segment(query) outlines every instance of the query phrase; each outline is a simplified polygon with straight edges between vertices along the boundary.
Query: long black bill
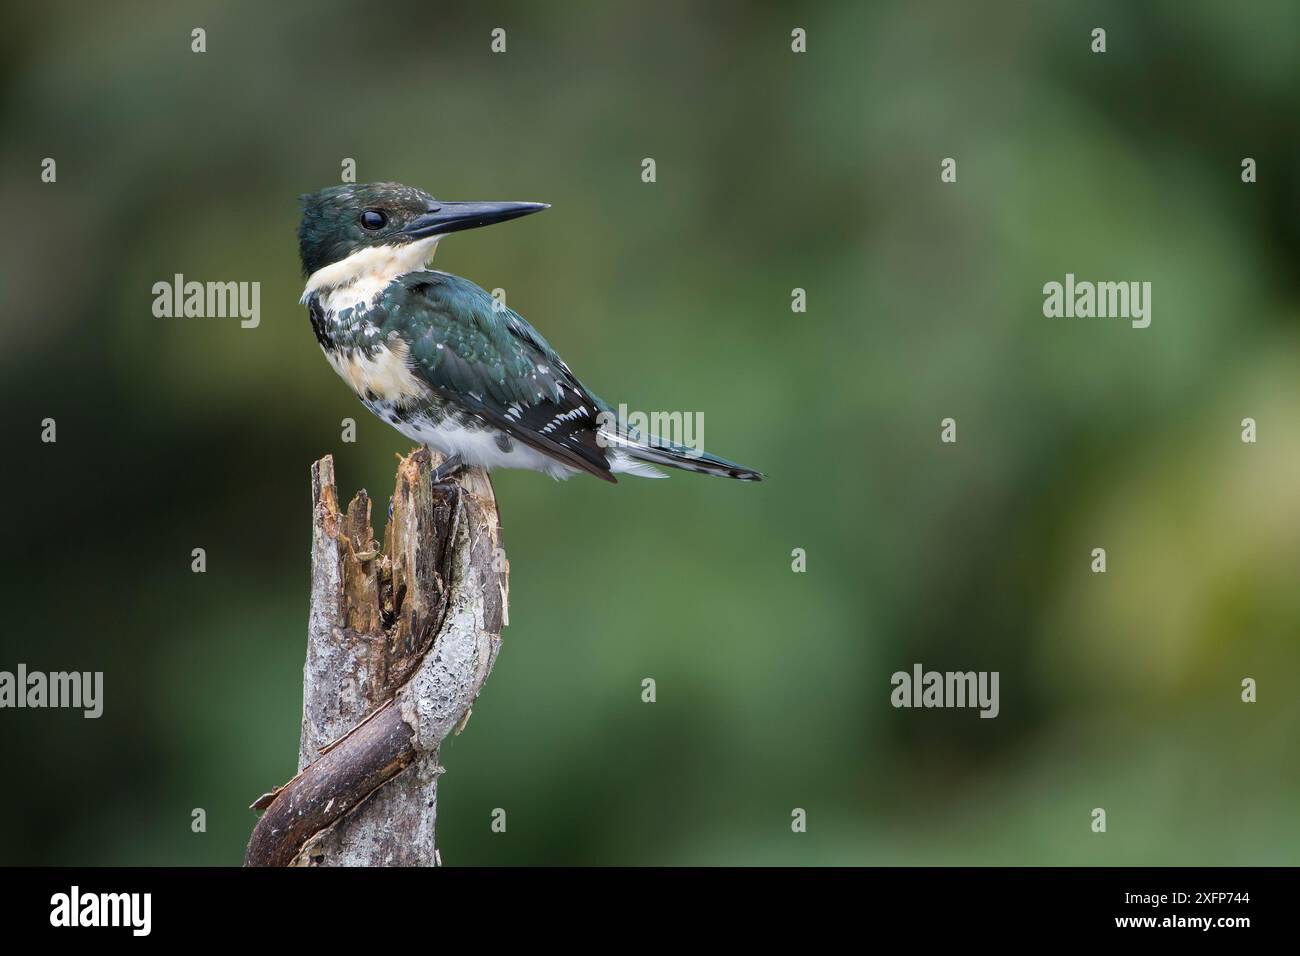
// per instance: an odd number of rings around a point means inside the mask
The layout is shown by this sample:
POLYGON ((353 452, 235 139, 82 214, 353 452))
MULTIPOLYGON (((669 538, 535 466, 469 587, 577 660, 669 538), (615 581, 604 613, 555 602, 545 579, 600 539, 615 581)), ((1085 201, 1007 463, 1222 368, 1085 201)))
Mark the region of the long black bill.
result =
POLYGON ((402 230, 403 235, 419 238, 465 230, 502 222, 528 215, 549 208, 549 204, 530 202, 439 202, 437 207, 409 222, 402 230))

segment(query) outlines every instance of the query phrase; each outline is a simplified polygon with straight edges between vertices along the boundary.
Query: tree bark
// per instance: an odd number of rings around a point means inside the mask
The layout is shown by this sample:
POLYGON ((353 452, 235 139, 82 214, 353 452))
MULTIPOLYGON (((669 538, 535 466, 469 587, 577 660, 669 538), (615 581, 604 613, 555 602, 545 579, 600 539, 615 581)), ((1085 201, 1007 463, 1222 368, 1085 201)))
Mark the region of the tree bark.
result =
POLYGON ((490 480, 482 469, 465 469, 452 481, 433 483, 437 457, 424 448, 401 460, 382 548, 374 539, 370 518, 371 503, 364 489, 340 512, 331 455, 312 467, 313 525, 309 622, 298 776, 253 804, 266 811, 253 830, 246 856, 246 865, 435 865, 440 862, 435 838, 439 743, 450 733, 462 729, 499 650, 501 628, 507 622, 508 566, 500 545, 499 519, 490 480))

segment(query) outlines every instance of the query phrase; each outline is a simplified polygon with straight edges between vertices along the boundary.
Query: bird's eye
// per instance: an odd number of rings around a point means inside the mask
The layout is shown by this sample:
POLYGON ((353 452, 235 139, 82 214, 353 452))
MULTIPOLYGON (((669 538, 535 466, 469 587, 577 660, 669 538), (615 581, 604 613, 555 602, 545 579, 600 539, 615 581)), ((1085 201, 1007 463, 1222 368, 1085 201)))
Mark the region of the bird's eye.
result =
POLYGON ((365 210, 360 217, 360 221, 364 228, 371 230, 377 230, 383 227, 387 222, 387 217, 381 210, 365 210))

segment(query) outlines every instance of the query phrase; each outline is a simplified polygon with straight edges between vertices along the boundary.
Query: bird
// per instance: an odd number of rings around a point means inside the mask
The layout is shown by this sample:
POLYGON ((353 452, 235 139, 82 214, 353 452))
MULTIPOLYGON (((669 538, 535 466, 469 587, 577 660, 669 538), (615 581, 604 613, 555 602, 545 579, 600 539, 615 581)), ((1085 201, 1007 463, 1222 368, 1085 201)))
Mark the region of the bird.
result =
POLYGON ((637 429, 581 383, 561 357, 528 321, 470 280, 428 267, 441 239, 452 233, 508 221, 550 208, 539 202, 456 202, 436 200, 425 191, 398 183, 339 184, 302 197, 299 250, 306 285, 302 296, 314 335, 328 362, 370 412, 408 438, 443 454, 434 480, 445 480, 466 466, 530 469, 560 479, 584 473, 617 484, 616 474, 666 478, 658 465, 746 481, 763 480, 759 471, 637 429))

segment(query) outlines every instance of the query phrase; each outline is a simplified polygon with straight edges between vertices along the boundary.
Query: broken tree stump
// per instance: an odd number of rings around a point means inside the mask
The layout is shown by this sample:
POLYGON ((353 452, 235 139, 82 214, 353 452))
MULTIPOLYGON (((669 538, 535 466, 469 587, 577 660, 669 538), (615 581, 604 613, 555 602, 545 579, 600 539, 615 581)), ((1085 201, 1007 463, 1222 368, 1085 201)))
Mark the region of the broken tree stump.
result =
POLYGON ((390 516, 381 546, 373 537, 370 500, 364 489, 340 512, 331 455, 312 466, 313 521, 310 600, 298 776, 252 805, 265 811, 252 832, 245 865, 409 866, 437 864, 436 803, 440 741, 463 726, 496 658, 502 626, 507 622, 508 566, 501 548, 499 519, 490 479, 482 469, 463 469, 452 481, 433 483, 438 456, 423 448, 400 460, 390 516))

